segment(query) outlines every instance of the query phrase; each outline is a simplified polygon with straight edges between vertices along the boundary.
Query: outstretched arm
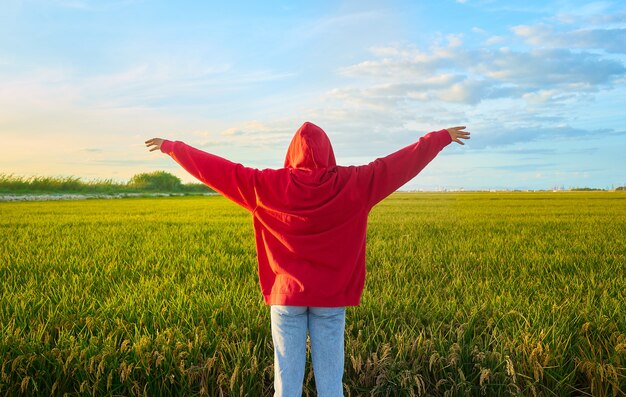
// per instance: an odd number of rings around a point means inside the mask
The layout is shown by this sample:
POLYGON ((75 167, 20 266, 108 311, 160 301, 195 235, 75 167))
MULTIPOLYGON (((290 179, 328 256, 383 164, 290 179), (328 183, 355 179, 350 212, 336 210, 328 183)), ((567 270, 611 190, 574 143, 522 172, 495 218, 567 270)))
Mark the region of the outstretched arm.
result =
POLYGON ((418 141, 387 156, 376 160, 366 165, 357 167, 361 186, 364 186, 369 208, 375 205, 417 175, 442 149, 453 141, 463 145, 461 139, 470 139, 470 133, 466 131, 464 126, 457 126, 423 135, 418 141))
POLYGON ((187 171, 202 182, 248 210, 253 211, 256 206, 256 199, 254 185, 256 169, 249 168, 212 154, 196 149, 179 141, 175 142, 160 138, 151 138, 144 143, 152 151, 159 150, 169 155, 187 171))

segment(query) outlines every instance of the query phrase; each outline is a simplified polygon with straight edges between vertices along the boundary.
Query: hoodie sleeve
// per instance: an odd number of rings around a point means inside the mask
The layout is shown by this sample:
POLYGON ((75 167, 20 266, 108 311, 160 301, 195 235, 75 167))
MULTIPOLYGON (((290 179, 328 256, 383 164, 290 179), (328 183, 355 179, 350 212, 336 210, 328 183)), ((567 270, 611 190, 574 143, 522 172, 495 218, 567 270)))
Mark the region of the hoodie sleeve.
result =
POLYGON ((189 173, 205 184, 246 209, 253 211, 256 206, 256 199, 254 183, 257 170, 230 161, 215 155, 199 150, 179 141, 164 140, 161 146, 161 151, 169 155, 189 173))
POLYGON ((446 146, 451 142, 451 137, 446 129, 426 134, 416 142, 397 151, 385 157, 377 159, 369 164, 357 167, 359 183, 366 190, 364 195, 368 201, 368 207, 371 208, 413 178, 446 146))

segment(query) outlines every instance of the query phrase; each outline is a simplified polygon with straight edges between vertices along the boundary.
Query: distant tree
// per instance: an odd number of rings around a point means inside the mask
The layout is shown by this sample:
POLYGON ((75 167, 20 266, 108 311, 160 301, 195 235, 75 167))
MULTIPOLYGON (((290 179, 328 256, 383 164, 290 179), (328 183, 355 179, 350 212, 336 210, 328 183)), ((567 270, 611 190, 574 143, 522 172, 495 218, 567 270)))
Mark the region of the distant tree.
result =
POLYGON ((621 187, 617 187, 615 190, 619 191, 626 190, 626 186, 619 186, 621 187))
POLYGON ((583 187, 581 188, 575 188, 569 189, 572 191, 602 191, 605 189, 595 188, 583 187))
POLYGON ((182 183, 180 178, 164 171, 156 171, 149 173, 141 173, 133 176, 128 183, 129 187, 148 190, 163 191, 177 191, 182 189, 182 183))
POLYGON ((214 190, 210 188, 206 185, 201 183, 187 183, 182 186, 182 190, 185 192, 194 193, 203 193, 214 192, 214 190))

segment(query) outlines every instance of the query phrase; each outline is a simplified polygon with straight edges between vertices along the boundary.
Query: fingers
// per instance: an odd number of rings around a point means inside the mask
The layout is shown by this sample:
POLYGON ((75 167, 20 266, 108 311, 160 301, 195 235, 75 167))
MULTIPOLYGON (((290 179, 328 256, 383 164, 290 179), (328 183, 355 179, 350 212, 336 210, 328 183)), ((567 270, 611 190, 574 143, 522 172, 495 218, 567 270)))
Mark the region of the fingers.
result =
POLYGON ((462 145, 464 145, 465 144, 460 141, 460 139, 470 139, 470 132, 466 131, 462 131, 467 127, 465 126, 455 126, 457 127, 452 127, 446 129, 450 135, 452 141, 456 142, 462 145))
POLYGON ((146 146, 154 145, 155 144, 160 144, 158 143, 163 141, 163 139, 161 138, 152 138, 145 141, 146 146))
POLYGON ((463 139, 470 139, 470 133, 468 132, 452 132, 451 135, 452 140, 463 139))
POLYGON ((466 126, 456 126, 458 127, 453 127, 446 130, 450 133, 451 140, 461 145, 465 145, 464 144, 461 140, 461 139, 465 140, 470 139, 470 132, 468 131, 464 131, 462 130, 466 128, 466 126))
POLYGON ((465 126, 455 126, 457 127, 446 128, 447 131, 452 133, 461 132, 461 130, 465 129, 467 127, 465 126))
POLYGON ((152 138, 145 141, 146 148, 147 147, 148 147, 150 152, 152 152, 160 149, 163 142, 163 139, 159 138, 152 138))
POLYGON ((160 150, 161 146, 163 142, 163 139, 159 138, 152 138, 145 141, 145 145, 149 148, 149 152, 153 152, 159 150, 160 150))
POLYGON ((461 140, 461 139, 465 140, 469 140, 470 138, 469 134, 465 134, 467 135, 460 135, 456 136, 453 140, 458 143, 462 145, 464 145, 464 144, 461 140))

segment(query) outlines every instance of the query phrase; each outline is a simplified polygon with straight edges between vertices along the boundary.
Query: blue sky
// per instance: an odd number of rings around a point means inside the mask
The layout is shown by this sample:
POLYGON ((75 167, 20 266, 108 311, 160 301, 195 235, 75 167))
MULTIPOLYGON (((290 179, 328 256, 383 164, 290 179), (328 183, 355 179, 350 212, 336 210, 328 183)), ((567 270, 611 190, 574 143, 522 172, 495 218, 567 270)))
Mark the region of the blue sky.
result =
POLYGON ((4 154, 0 159, 0 173, 20 175, 72 175, 88 179, 128 180, 135 173, 166 169, 187 181, 193 180, 166 156, 146 151, 143 142, 152 136, 178 140, 255 168, 280 168, 291 136, 304 120, 320 125, 332 139, 338 163, 345 165, 366 163, 415 141, 426 132, 466 124, 473 137, 465 146, 450 145, 404 189, 550 189, 554 187, 606 187, 626 185, 626 5, 619 1, 390 1, 240 2, 120 0, 5 0, 0 18, 0 132, 4 154))

